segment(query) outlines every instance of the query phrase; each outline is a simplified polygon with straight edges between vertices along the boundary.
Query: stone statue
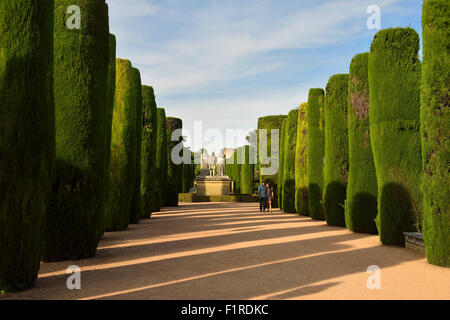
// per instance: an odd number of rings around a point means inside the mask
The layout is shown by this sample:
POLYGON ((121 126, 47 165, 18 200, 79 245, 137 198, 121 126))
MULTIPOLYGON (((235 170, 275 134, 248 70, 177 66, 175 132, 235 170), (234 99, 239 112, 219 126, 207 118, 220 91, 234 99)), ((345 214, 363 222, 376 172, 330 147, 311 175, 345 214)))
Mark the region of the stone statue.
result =
POLYGON ((217 161, 217 159, 214 153, 214 151, 209 158, 208 164, 209 174, 211 176, 215 176, 216 167, 217 161))
POLYGON ((217 158, 217 166, 218 176, 223 177, 225 174, 225 154, 222 155, 224 156, 217 158))
POLYGON ((204 149, 202 152, 201 158, 200 171, 200 175, 201 177, 205 177, 208 175, 209 163, 209 157, 206 151, 204 149))

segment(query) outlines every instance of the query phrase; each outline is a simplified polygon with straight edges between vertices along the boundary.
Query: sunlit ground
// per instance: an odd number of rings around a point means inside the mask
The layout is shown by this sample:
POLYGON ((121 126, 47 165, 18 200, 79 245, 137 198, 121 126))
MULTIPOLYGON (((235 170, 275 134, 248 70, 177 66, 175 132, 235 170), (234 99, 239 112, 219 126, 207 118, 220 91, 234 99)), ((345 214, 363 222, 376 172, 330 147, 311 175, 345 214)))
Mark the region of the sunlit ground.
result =
POLYGON ((409 249, 381 246, 377 236, 352 233, 342 228, 330 227, 324 223, 295 215, 284 214, 277 210, 270 215, 259 213, 258 204, 238 204, 210 203, 206 204, 184 204, 177 208, 167 208, 153 215, 152 220, 143 220, 141 224, 130 226, 128 231, 117 233, 106 233, 100 244, 97 257, 92 259, 59 263, 43 263, 35 288, 6 298, 33 299, 450 299, 450 269, 428 265, 423 255, 409 249), (81 266, 81 290, 68 290, 66 268, 71 265, 81 266), (369 275, 366 271, 371 264, 381 267, 381 290, 370 290, 366 287, 369 275))

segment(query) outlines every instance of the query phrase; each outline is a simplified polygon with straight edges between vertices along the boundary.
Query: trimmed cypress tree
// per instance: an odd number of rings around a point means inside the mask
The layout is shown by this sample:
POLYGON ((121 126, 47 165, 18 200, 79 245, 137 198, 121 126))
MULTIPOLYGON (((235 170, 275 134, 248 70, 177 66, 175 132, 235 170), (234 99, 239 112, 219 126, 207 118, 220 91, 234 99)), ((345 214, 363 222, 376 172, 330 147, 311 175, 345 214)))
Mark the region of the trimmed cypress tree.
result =
POLYGON ((284 157, 283 186, 282 195, 283 207, 283 211, 287 213, 296 213, 295 204, 295 157, 296 153, 297 133, 298 109, 294 109, 289 112, 286 124, 285 133, 284 157))
POLYGON ((310 217, 316 220, 325 220, 324 209, 322 200, 323 190, 323 173, 325 150, 325 126, 324 103, 324 89, 315 89, 310 89, 307 106, 307 125, 308 129, 307 138, 307 165, 308 195, 308 204, 310 217))
POLYGON ((298 112, 297 139, 296 145, 295 166, 295 207, 298 214, 305 215, 309 215, 308 200, 308 191, 307 168, 307 102, 300 105, 298 112))
POLYGON ((191 173, 190 180, 190 185, 188 191, 189 193, 190 188, 194 187, 196 176, 196 167, 197 167, 195 163, 195 153, 189 150, 191 155, 191 161, 190 166, 191 170, 190 175, 191 173))
POLYGON ((157 133, 156 127, 157 123, 157 107, 153 88, 148 86, 142 86, 142 96, 143 100, 142 107, 143 127, 142 136, 142 146, 141 169, 141 193, 143 213, 143 218, 150 218, 155 206, 154 202, 155 200, 156 173, 156 169, 155 165, 156 161, 157 133))
POLYGON ((348 89, 348 124, 349 146, 349 173, 347 191, 347 197, 345 209, 345 219, 347 228, 352 231, 373 234, 377 233, 375 221, 377 214, 377 191, 378 193, 375 167, 373 159, 370 137, 369 110, 369 98, 368 65, 369 53, 364 53, 355 56, 351 62, 348 89))
POLYGON ((347 110, 348 84, 349 78, 348 74, 335 75, 330 78, 326 88, 325 103, 325 154, 324 177, 324 196, 325 214, 326 220, 329 225, 345 227, 345 205, 348 176, 349 163, 348 156, 348 127, 347 110))
POLYGON ((273 116, 269 116, 260 118, 259 117, 258 122, 257 139, 258 143, 258 158, 260 177, 260 183, 265 181, 273 185, 278 185, 278 172, 273 175, 262 175, 262 168, 270 167, 270 166, 274 167, 274 163, 278 162, 278 170, 280 166, 279 162, 280 144, 272 146, 271 136, 272 130, 279 130, 279 134, 281 134, 282 121, 288 117, 285 115, 277 115, 273 116), (262 164, 268 161, 265 159, 260 159, 260 149, 259 132, 263 129, 267 130, 267 153, 266 153, 269 158, 274 158, 270 164, 262 164), (272 149, 278 151, 278 153, 274 155, 271 154, 272 149))
POLYGON ((143 214, 142 202, 141 197, 141 172, 142 150, 142 136, 143 126, 142 103, 143 103, 142 88, 141 78, 139 70, 135 68, 132 68, 133 75, 134 81, 136 98, 135 105, 135 127, 134 136, 136 148, 136 157, 135 155, 136 163, 136 171, 134 183, 133 199, 131 203, 130 220, 130 224, 138 224, 143 214))
POLYGON ((193 153, 189 150, 191 149, 183 147, 183 152, 188 153, 189 155, 189 159, 191 159, 191 163, 183 163, 182 168, 183 172, 182 187, 182 193, 189 193, 190 189, 192 188, 194 184, 195 174, 195 169, 193 163, 194 158, 193 157, 193 153))
POLYGON ((241 167, 241 194, 253 194, 253 190, 254 170, 254 164, 250 164, 250 147, 251 146, 247 145, 241 148, 243 153, 245 153, 244 157, 245 157, 244 161, 241 167))
POLYGON ((0 1, 0 187, 0 291, 14 291, 26 289, 33 286, 39 269, 43 243, 45 214, 50 194, 55 151, 55 138, 53 86, 53 1, 14 0, 16 1, 0 1))
POLYGON ((445 0, 425 0, 423 6, 423 60, 421 98, 421 124, 422 150, 424 173, 422 183, 422 188, 424 199, 424 215, 423 230, 426 247, 426 253, 429 263, 441 266, 450 267, 450 208, 449 203, 450 195, 448 170, 450 161, 450 114, 449 110, 450 58, 450 2, 445 0))
POLYGON ((233 175, 232 177, 233 171, 233 163, 231 163, 234 158, 234 152, 230 157, 226 159, 226 175, 231 179, 233 179, 233 175))
POLYGON ((157 138, 156 159, 155 166, 157 174, 157 180, 155 194, 155 205, 154 212, 160 211, 165 201, 165 197, 167 182, 167 147, 166 124, 166 119, 165 110, 162 108, 157 108, 157 121, 156 130, 157 138))
POLYGON ((234 184, 234 193, 236 194, 240 194, 241 192, 241 165, 239 164, 238 157, 239 152, 237 151, 240 149, 237 149, 233 156, 234 157, 234 161, 232 171, 233 178, 234 184))
POLYGON ((106 122, 108 102, 108 69, 110 53, 109 38, 108 8, 105 1, 86 1, 60 0, 55 4, 54 13, 54 87, 56 130, 56 165, 52 199, 47 218, 46 245, 43 255, 45 261, 73 260, 93 257, 105 229, 106 179, 105 161, 107 134, 106 122), (71 5, 78 5, 83 13, 81 21, 81 29, 70 30, 66 25, 66 10, 71 5))
POLYGON ((419 36, 412 28, 396 28, 379 31, 372 42, 369 59, 370 119, 370 134, 377 176, 378 188, 378 215, 377 220, 381 242, 388 245, 404 245, 403 231, 419 231, 422 218, 421 198, 419 189, 422 171, 420 133, 420 87, 421 65, 418 57, 419 45, 419 36))
POLYGON ((131 204, 133 197, 135 177, 136 177, 136 159, 137 149, 135 136, 136 124, 136 86, 131 64, 130 60, 116 59, 116 87, 114 103, 112 128, 111 147, 111 159, 109 183, 109 194, 108 203, 106 211, 106 231, 121 231, 126 229, 130 221, 131 209, 131 204))
POLYGON ((283 210, 283 201, 282 194, 284 179, 284 169, 285 149, 286 125, 287 119, 283 119, 282 124, 280 138, 280 166, 278 176, 278 193, 277 191, 278 197, 278 201, 280 209, 283 210))
POLYGON ((181 190, 182 172, 182 165, 175 164, 171 156, 173 148, 178 144, 182 142, 183 137, 180 137, 178 141, 171 141, 171 137, 173 132, 178 129, 182 129, 182 120, 177 118, 169 117, 166 118, 167 154, 167 178, 166 193, 165 206, 178 206, 178 195, 181 190))
POLYGON ((107 89, 108 90, 107 97, 107 104, 105 104, 107 109, 105 112, 106 116, 104 120, 106 121, 106 135, 105 170, 106 187, 105 190, 105 210, 108 210, 109 186, 110 167, 111 157, 111 145, 112 125, 114 104, 116 83, 116 39, 114 35, 110 33, 109 39, 109 43, 110 51, 108 68, 107 89))
POLYGON ((226 160, 226 174, 231 180, 231 189, 232 193, 235 193, 235 189, 234 176, 233 177, 234 171, 234 163, 232 163, 234 160, 234 155, 236 152, 235 150, 234 153, 227 159, 226 160))

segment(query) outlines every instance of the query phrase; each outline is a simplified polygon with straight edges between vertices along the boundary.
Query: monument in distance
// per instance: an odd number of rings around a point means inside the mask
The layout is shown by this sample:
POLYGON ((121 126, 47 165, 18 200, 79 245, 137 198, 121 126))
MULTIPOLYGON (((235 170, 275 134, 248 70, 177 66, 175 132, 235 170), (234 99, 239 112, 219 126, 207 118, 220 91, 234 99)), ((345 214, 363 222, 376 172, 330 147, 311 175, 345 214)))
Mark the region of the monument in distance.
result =
POLYGON ((225 168, 226 150, 222 151, 220 157, 215 156, 214 151, 210 156, 204 149, 201 156, 200 175, 196 178, 195 182, 197 190, 197 195, 204 196, 219 196, 230 195, 231 191, 230 189, 231 179, 226 175, 225 168))

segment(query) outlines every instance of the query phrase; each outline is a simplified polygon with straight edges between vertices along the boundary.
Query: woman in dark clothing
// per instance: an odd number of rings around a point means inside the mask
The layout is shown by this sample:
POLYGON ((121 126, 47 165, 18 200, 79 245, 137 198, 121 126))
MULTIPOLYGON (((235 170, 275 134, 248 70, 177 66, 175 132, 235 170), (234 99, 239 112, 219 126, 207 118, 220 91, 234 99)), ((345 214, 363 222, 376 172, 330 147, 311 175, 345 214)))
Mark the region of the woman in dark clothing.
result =
POLYGON ((267 188, 267 199, 268 209, 269 213, 272 212, 272 202, 274 197, 273 188, 268 183, 267 188))

